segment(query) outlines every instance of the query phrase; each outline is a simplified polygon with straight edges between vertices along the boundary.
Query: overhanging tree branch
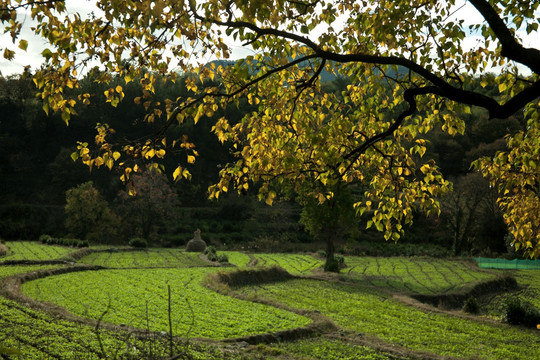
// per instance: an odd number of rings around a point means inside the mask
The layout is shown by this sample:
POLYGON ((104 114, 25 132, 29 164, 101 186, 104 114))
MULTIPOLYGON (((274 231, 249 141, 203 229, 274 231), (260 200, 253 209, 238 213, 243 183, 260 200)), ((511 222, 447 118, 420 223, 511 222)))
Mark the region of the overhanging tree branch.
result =
MULTIPOLYGON (((325 50, 318 44, 306 37, 288 31, 271 28, 264 28, 246 21, 223 21, 207 18, 198 14, 192 2, 190 1, 191 10, 195 18, 199 20, 234 29, 248 29, 256 33, 256 39, 267 35, 294 41, 313 50, 313 57, 340 63, 359 63, 402 66, 409 69, 434 85, 423 89, 431 89, 429 93, 444 97, 468 105, 477 106, 488 110, 490 118, 505 118, 513 114, 531 101, 540 96, 540 81, 535 82, 528 88, 520 92, 502 105, 495 99, 477 92, 457 88, 441 77, 416 62, 400 56, 384 56, 358 53, 354 54, 341 54, 325 50)), ((540 73, 540 51, 533 49, 527 49, 518 44, 504 23, 498 16, 493 7, 483 0, 475 0, 471 3, 480 8, 480 12, 494 29, 503 46, 508 54, 502 54, 512 60, 518 61, 530 67, 535 73, 540 73)))
POLYGON ((346 173, 353 165, 358 158, 369 148, 378 142, 392 135, 401 125, 406 118, 414 114, 417 109, 416 96, 428 94, 435 90, 437 88, 432 86, 430 87, 407 89, 404 93, 404 99, 409 105, 408 109, 401 113, 387 130, 367 139, 364 143, 346 154, 343 158, 344 160, 350 162, 343 173, 346 173))
POLYGON ((540 50, 532 48, 526 48, 519 44, 508 27, 500 17, 496 11, 494 6, 490 5, 487 0, 470 0, 471 4, 477 9, 487 22, 502 46, 501 55, 529 67, 535 73, 540 74, 540 50))

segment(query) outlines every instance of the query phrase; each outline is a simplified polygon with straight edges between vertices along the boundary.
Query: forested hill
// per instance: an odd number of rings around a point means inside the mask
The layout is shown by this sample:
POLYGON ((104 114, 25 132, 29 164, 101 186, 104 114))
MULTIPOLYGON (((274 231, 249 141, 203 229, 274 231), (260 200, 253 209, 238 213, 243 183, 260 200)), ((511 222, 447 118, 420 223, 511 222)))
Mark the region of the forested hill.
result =
MULTIPOLYGON (((78 114, 67 127, 58 115, 47 116, 36 99, 35 89, 30 77, 0 78, 0 180, 0 212, 3 218, 0 228, 0 237, 9 238, 27 236, 19 233, 22 227, 33 236, 40 233, 45 221, 50 228, 63 225, 61 216, 55 221, 47 220, 47 215, 53 207, 61 214, 65 201, 66 190, 91 179, 108 201, 113 202, 124 186, 119 179, 119 174, 104 167, 90 171, 79 162, 73 162, 69 156, 76 148, 77 141, 94 142, 96 123, 107 123, 126 138, 136 139, 163 126, 163 120, 156 119, 154 123, 149 124, 144 121, 145 110, 143 105, 134 105, 134 100, 139 92, 135 81, 124 87, 125 99, 115 108, 105 102, 103 94, 106 88, 89 80, 83 82, 80 91, 92 94, 91 105, 77 109, 78 114), (33 225, 16 223, 24 218, 32 218, 37 222, 33 225)), ((486 191, 487 185, 470 175, 470 161, 481 155, 491 155, 505 147, 503 135, 521 128, 521 119, 514 117, 503 120, 489 120, 484 112, 474 109, 471 114, 466 114, 466 134, 451 137, 441 131, 431 132, 428 139, 430 143, 426 156, 436 159, 444 175, 456 181, 455 190, 466 192, 472 187, 482 187, 486 191)), ((207 203, 206 188, 217 179, 219 169, 226 163, 232 160, 227 142, 223 146, 210 131, 215 119, 224 116, 233 122, 239 121, 245 112, 257 110, 241 100, 238 106, 231 106, 225 111, 218 111, 212 118, 202 117, 196 126, 189 120, 168 129, 168 136, 177 138, 184 134, 195 144, 200 155, 190 170, 194 176, 190 182, 183 181, 174 186, 184 206, 199 206, 207 203)), ((174 98, 187 94, 183 81, 164 84, 158 80, 155 99, 174 98)), ((340 92, 348 85, 347 79, 337 78, 326 72, 323 77, 325 91, 340 92)), ((179 161, 172 156, 162 162, 169 176, 179 161)), ((487 223, 484 230, 492 228, 498 214, 494 213, 481 216, 487 223)), ((478 88, 485 92, 494 91, 488 87, 482 89, 478 83, 478 88)), ((217 65, 231 65, 226 61, 217 65)))

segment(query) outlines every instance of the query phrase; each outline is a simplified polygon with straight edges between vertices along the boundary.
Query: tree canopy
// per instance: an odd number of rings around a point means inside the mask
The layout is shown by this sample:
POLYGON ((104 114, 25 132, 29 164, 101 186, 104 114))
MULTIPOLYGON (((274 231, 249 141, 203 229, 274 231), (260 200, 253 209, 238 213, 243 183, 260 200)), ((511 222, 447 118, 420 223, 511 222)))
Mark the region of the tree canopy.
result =
POLYGON ((437 128, 452 135, 464 131, 466 116, 480 108, 491 119, 523 115, 523 128, 506 136, 506 149, 492 158, 480 158, 473 164, 499 191, 498 202, 516 247, 522 247, 531 258, 540 256, 539 144, 540 132, 540 49, 525 46, 524 37, 539 38, 539 2, 471 0, 466 2, 446 1, 388 1, 286 0, 234 1, 230 0, 184 1, 96 1, 96 12, 84 15, 69 10, 69 1, 49 0, 34 2, 3 0, 0 4, 0 20, 14 42, 0 50, 8 60, 31 45, 22 35, 25 22, 23 10, 32 18, 34 32, 46 40, 49 46, 43 51, 44 65, 33 76, 46 112, 58 112, 67 123, 79 108, 99 99, 95 94, 78 91, 81 78, 112 85, 104 93, 106 102, 115 107, 123 98, 126 85, 137 80, 143 89, 134 102, 146 110, 145 120, 152 123, 158 117, 167 118, 167 126, 140 139, 111 138, 115 131, 106 124, 98 124, 95 144, 80 143, 74 157, 93 167, 122 167, 124 181, 141 169, 140 162, 157 160, 172 152, 185 152, 184 160, 172 171, 174 179, 189 178, 189 167, 199 154, 187 137, 170 138, 166 130, 178 123, 212 117, 231 103, 247 101, 254 107, 239 123, 222 116, 212 128, 220 140, 233 142, 237 161, 222 168, 220 181, 210 189, 213 198, 233 188, 244 192, 256 183, 261 198, 271 205, 282 184, 311 182, 314 190, 311 195, 322 203, 333 197, 332 189, 339 183, 360 184, 365 191, 353 205, 358 213, 369 217, 368 225, 384 232, 387 239, 398 239, 416 211, 439 213, 437 197, 452 189, 433 160, 424 158, 427 134, 437 128), (153 98, 157 79, 176 82, 181 73, 188 95, 160 100, 153 98), (324 73, 344 79, 342 89, 327 91, 320 82, 324 73), (235 43, 253 53, 230 65, 216 60, 230 58, 236 48, 235 43), (473 86, 479 81, 486 92, 473 86))

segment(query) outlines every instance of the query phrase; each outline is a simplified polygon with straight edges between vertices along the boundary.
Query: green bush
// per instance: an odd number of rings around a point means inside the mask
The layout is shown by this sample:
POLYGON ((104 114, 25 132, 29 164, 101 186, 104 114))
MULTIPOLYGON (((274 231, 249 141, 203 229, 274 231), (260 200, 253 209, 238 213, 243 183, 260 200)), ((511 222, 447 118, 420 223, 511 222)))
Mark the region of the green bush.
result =
POLYGON ((83 240, 70 238, 55 238, 49 235, 44 234, 39 237, 39 241, 47 245, 58 245, 65 246, 76 247, 80 248, 89 246, 89 242, 87 240, 83 240))
POLYGON ((513 325, 523 325, 529 327, 536 327, 540 322, 540 311, 536 308, 530 303, 518 297, 511 297, 506 300, 505 305, 505 309, 503 319, 507 322, 513 325))
POLYGON ((337 254, 335 254, 334 257, 335 261, 337 262, 339 267, 344 267, 345 263, 345 259, 343 255, 337 254))
POLYGON ((89 242, 86 240, 80 240, 78 241, 76 246, 79 248, 89 247, 89 242))
POLYGON ((148 245, 146 239, 140 238, 133 238, 129 241, 128 245, 137 248, 147 248, 148 245))
POLYGON ((328 258, 324 265, 324 271, 329 272, 336 272, 336 273, 340 271, 340 267, 338 262, 335 258, 329 259, 328 258))
POLYGON ((43 234, 41 235, 40 236, 38 240, 42 243, 45 244, 50 244, 53 240, 52 236, 45 234, 43 234))
POLYGON ((204 253, 209 261, 218 262, 223 263, 228 262, 228 256, 225 254, 219 254, 218 256, 215 246, 210 245, 212 246, 208 246, 205 250, 204 253))
POLYGON ((208 245, 204 251, 204 255, 208 255, 207 256, 211 254, 216 255, 216 250, 215 246, 210 245, 209 247, 208 245))
POLYGON ((480 311, 480 307, 477 300, 474 296, 470 296, 465 302, 462 309, 465 312, 472 314, 478 314, 480 311))
POLYGON ((339 272, 341 268, 345 267, 345 259, 343 255, 338 254, 334 254, 333 258, 331 259, 327 259, 324 265, 324 271, 329 272, 339 272))
POLYGON ((213 262, 217 261, 218 257, 216 253, 215 252, 211 252, 207 254, 206 255, 206 256, 209 261, 213 261, 213 262))

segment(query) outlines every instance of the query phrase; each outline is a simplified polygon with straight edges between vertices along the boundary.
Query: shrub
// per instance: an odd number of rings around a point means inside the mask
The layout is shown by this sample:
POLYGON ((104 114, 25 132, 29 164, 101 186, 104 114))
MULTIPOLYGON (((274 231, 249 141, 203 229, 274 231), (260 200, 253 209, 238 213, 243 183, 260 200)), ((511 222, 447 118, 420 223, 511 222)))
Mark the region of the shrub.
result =
POLYGON ((335 257, 331 259, 327 259, 327 260, 324 265, 324 271, 329 272, 339 272, 340 268, 338 261, 336 261, 335 257))
POLYGON ((334 257, 335 261, 337 262, 339 267, 344 267, 345 263, 345 259, 343 255, 337 254, 335 254, 334 257))
POLYGON ((76 247, 80 248, 89 246, 89 242, 87 240, 83 240, 71 238, 55 238, 51 236, 47 235, 41 235, 39 239, 42 243, 49 245, 58 245, 65 246, 76 247))
POLYGON ((322 250, 318 250, 317 252, 317 256, 321 258, 326 258, 326 251, 322 250))
POLYGON ((465 312, 472 314, 478 314, 480 311, 480 307, 477 300, 474 296, 470 296, 465 302, 462 309, 465 312))
POLYGON ((334 254, 333 258, 331 259, 327 259, 324 265, 324 271, 329 272, 339 272, 341 268, 345 267, 345 259, 343 255, 338 254, 334 254))
POLYGON ((214 254, 214 255, 216 254, 216 250, 215 246, 209 245, 211 246, 206 247, 206 249, 204 251, 204 255, 214 254))
POLYGON ((536 327, 540 322, 540 310, 536 309, 532 304, 517 297, 511 297, 506 300, 505 305, 505 311, 503 317, 504 320, 509 323, 515 325, 523 325, 529 327, 536 327))
POLYGON ((76 246, 79 248, 89 247, 89 242, 86 240, 80 240, 78 241, 76 246))
POLYGON ((218 255, 215 247, 213 246, 209 246, 205 249, 204 253, 209 261, 218 262, 223 263, 228 262, 228 256, 225 254, 220 254, 218 255))
POLYGON ((48 244, 52 242, 53 240, 52 236, 45 234, 41 234, 38 240, 42 243, 44 244, 48 244))
POLYGON ((142 238, 133 238, 129 241, 128 245, 137 248, 146 248, 148 245, 146 239, 142 238))

